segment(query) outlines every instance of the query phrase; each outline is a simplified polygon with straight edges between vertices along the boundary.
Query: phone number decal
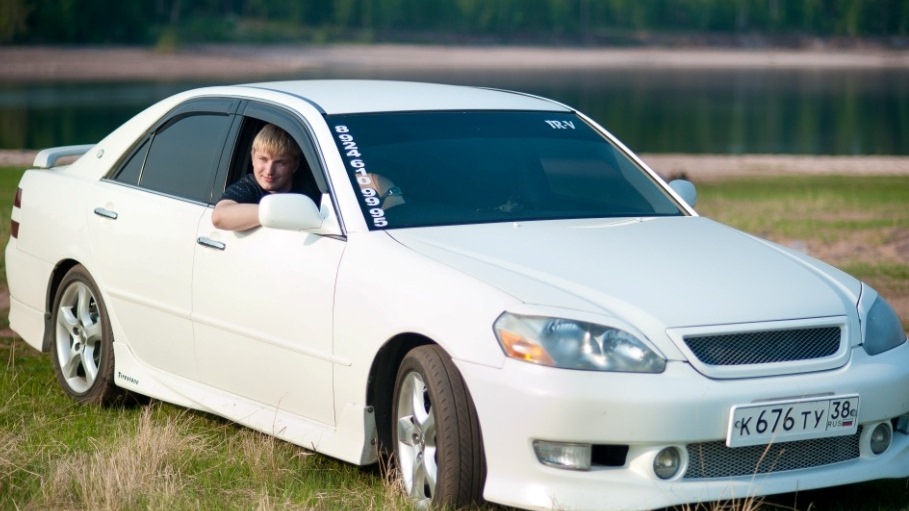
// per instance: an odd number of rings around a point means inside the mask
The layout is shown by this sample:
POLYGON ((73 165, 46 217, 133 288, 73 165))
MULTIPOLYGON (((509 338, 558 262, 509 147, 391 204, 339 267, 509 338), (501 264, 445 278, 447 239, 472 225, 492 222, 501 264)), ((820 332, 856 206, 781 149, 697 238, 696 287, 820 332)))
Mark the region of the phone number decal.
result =
POLYGON ((384 209, 380 207, 381 201, 373 179, 366 169, 366 165, 362 159, 362 155, 356 142, 348 127, 344 125, 336 125, 334 130, 343 154, 346 156, 348 168, 352 170, 359 187, 362 200, 367 206, 374 227, 386 227, 388 223, 384 209))

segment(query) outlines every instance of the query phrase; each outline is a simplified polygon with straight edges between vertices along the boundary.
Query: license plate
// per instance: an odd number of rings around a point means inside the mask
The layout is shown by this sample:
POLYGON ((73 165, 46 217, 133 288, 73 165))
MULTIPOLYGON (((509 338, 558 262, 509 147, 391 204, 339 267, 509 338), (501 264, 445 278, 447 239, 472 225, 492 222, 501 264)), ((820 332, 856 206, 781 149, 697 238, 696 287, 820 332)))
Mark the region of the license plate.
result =
POLYGON ((726 443, 727 447, 739 447, 847 435, 856 433, 859 407, 859 395, 846 395, 830 397, 781 401, 765 403, 733 406, 731 412, 727 433, 726 443))

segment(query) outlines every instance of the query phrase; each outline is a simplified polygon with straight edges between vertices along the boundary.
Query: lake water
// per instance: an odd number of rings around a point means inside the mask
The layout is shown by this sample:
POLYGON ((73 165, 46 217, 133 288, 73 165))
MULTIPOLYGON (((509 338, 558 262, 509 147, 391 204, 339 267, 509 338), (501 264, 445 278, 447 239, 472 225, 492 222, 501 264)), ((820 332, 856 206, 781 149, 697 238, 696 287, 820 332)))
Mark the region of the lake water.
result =
MULTIPOLYGON (((635 151, 645 153, 677 152, 731 154, 762 153, 853 155, 909 155, 909 70, 745 70, 723 71, 631 69, 544 72, 418 72, 321 73, 277 78, 323 78, 356 77, 407 79, 496 87, 518 90, 553 98, 583 111, 612 131, 635 151)), ((0 84, 0 149, 27 149, 95 142, 147 105, 179 91, 216 82, 0 84)))

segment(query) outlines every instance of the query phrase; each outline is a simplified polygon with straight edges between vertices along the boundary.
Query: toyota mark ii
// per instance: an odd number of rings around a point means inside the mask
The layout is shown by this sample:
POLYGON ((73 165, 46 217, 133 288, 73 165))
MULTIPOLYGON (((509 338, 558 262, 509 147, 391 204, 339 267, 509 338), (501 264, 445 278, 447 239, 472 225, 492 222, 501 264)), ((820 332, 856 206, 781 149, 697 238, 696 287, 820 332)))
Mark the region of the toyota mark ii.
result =
POLYGON ((694 186, 685 180, 666 183, 600 125, 566 105, 526 94, 479 88, 400 82, 339 80, 278 82, 204 88, 177 94, 143 111, 96 144, 47 149, 22 177, 13 207, 6 261, 11 300, 10 326, 36 349, 50 352, 63 390, 79 402, 109 405, 134 393, 212 413, 353 464, 372 464, 389 452, 409 495, 421 505, 460 505, 483 500, 528 509, 640 509, 802 490, 909 475, 909 344, 895 312, 873 288, 818 260, 696 215, 694 186), (265 123, 281 127, 298 144, 303 158, 294 179, 306 181, 310 194, 268 194, 259 205, 260 227, 240 232, 215 228, 211 212, 227 186, 250 172, 250 143, 265 123))

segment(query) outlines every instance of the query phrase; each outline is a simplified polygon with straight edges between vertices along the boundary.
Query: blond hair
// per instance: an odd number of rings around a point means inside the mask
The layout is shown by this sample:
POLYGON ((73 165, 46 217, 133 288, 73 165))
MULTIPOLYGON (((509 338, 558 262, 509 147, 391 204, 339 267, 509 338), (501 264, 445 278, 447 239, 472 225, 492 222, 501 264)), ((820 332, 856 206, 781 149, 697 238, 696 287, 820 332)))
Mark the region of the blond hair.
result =
POLYGON ((272 157, 281 156, 286 156, 296 161, 300 161, 301 157, 301 152, 296 142, 282 129, 270 124, 266 124, 259 132, 256 136, 253 142, 251 151, 253 154, 258 151, 271 155, 272 157))

